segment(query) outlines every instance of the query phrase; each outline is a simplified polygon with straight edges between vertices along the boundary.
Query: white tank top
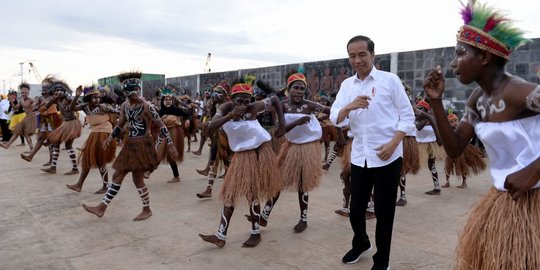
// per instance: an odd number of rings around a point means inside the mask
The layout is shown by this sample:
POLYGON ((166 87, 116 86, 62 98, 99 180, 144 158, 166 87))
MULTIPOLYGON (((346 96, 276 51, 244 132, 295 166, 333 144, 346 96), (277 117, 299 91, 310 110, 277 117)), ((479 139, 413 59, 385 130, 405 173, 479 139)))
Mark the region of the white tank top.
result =
MULTIPOLYGON (((522 169, 540 157, 540 114, 522 119, 504 122, 480 122, 475 125, 475 131, 478 137, 482 142, 484 146, 490 162, 489 167, 494 187, 501 191, 507 191, 504 187, 504 183, 508 175, 522 169)), ((537 182, 533 188, 540 188, 540 182, 537 182)))
MULTIPOLYGON (((318 140, 322 137, 322 129, 319 122, 314 114, 310 114, 310 121, 305 124, 296 126, 284 135, 289 142, 296 144, 303 144, 311 142, 318 140)), ((285 123, 290 123, 296 120, 309 115, 298 113, 285 113, 284 115, 285 123)))
POLYGON ((237 152, 256 149, 263 143, 271 140, 271 136, 259 123, 256 119, 255 120, 235 121, 231 121, 227 122, 223 125, 223 129, 226 133, 228 137, 229 144, 232 151, 237 152))
POLYGON ((416 138, 417 142, 422 143, 428 143, 435 142, 436 140, 436 138, 434 130, 432 126, 431 125, 427 125, 422 128, 422 129, 417 131, 416 134, 416 138))

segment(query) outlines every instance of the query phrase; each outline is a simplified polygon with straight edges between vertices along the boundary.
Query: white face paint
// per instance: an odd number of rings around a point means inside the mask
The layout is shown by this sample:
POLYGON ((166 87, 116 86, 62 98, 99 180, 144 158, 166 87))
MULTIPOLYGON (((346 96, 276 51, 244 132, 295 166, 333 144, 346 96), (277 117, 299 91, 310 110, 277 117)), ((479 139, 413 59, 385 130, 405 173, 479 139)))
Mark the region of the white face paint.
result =
POLYGON ((462 51, 464 53, 457 57, 457 63, 459 64, 464 60, 462 59, 468 58, 468 57, 470 54, 471 53, 467 50, 465 46, 461 45, 459 45, 458 48, 458 50, 462 51))

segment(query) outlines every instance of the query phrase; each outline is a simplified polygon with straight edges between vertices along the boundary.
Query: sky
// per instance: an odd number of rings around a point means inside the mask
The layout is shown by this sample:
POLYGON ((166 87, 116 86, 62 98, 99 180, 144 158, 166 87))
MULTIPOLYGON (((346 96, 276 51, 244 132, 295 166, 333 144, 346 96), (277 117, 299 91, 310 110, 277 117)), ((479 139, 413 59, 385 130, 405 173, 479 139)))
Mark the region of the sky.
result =
MULTIPOLYGON (((38 83, 35 72, 30 70, 30 61, 42 78, 51 73, 66 81, 72 87, 97 83, 98 78, 112 76, 124 71, 136 70, 173 77, 203 73, 208 53, 211 53, 210 68, 214 72, 343 58, 347 57, 346 42, 355 35, 368 35, 375 43, 375 53, 380 54, 454 46, 456 33, 462 22, 459 13, 462 4, 457 0, 379 0, 373 1, 351 0, 267 0, 263 1, 245 0, 218 1, 214 0, 104 0, 82 1, 78 0, 18 1, 0 0, 0 89, 16 88, 22 79, 30 83, 38 83)), ((526 38, 540 38, 540 5, 534 0, 490 0, 489 4, 506 11, 518 27, 526 30, 526 38)))

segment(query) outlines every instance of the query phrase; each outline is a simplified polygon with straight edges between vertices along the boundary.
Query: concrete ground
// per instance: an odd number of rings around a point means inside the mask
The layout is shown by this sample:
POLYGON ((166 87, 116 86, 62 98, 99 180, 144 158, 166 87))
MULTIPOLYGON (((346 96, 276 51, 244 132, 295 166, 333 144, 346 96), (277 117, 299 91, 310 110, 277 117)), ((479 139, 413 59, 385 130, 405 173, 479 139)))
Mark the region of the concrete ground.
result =
MULTIPOLYGON (((181 183, 165 183, 173 176, 168 165, 161 165, 148 180, 153 217, 137 223, 131 220, 141 211, 142 204, 129 175, 102 219, 83 210, 81 203, 97 205, 103 196, 92 193, 101 186, 98 170, 92 170, 80 194, 68 189, 64 185, 75 183, 79 176, 64 176, 71 166, 65 150, 60 152, 58 174, 52 175, 40 171, 41 165, 47 161, 47 151, 42 149, 31 164, 18 157, 28 147, 16 146, 17 140, 9 150, 0 149, 0 163, 2 167, 0 182, 0 269, 150 269, 154 270, 169 269, 371 269, 373 251, 354 265, 341 264, 341 257, 349 250, 352 234, 348 219, 334 213, 342 204, 339 157, 324 177, 320 187, 310 194, 307 230, 298 235, 292 231, 300 216, 296 193, 283 193, 270 219, 268 227, 262 228, 262 241, 256 248, 248 249, 240 247, 250 234, 250 224, 244 217, 248 210, 246 205, 237 206, 230 225, 226 246, 219 248, 200 239, 197 233, 214 233, 219 225, 221 203, 215 198, 201 200, 194 195, 206 186, 206 178, 196 173, 194 168, 203 168, 207 160, 207 146, 202 156, 185 153, 185 161, 180 165, 181 183)), ((470 206, 491 186, 487 171, 468 180, 469 187, 465 190, 454 188, 460 183, 455 177, 451 179, 452 188, 444 189, 440 196, 425 195, 424 192, 432 188, 430 173, 425 169, 415 176, 408 176, 407 189, 408 205, 397 208, 390 262, 392 269, 438 270, 451 268, 459 229, 463 224, 470 206)), ((367 227, 373 246, 376 220, 367 220, 367 227)), ((84 128, 83 136, 75 141, 75 147, 80 147, 90 131, 84 128)), ((437 165, 440 176, 444 182, 443 165, 441 161, 437 165)), ((222 181, 218 179, 214 189, 218 191, 222 181)), ((198 144, 192 143, 192 149, 196 149, 198 144)))

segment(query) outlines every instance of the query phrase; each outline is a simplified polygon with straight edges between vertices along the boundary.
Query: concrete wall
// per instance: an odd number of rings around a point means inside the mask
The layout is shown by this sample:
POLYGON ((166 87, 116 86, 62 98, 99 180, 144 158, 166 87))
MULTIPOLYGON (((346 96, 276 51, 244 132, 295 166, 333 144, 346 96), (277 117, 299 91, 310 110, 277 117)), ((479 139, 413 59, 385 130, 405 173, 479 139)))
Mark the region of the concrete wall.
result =
MULTIPOLYGON (((245 74, 251 73, 278 89, 284 87, 288 72, 293 69, 303 68, 308 80, 308 86, 311 95, 320 94, 333 96, 337 92, 341 81, 354 73, 347 58, 284 65, 222 72, 199 74, 195 75, 167 78, 167 82, 183 87, 193 94, 203 92, 206 85, 216 83, 224 79, 231 81, 245 74)), ((451 108, 460 115, 463 110, 465 101, 476 85, 462 85, 456 79, 449 65, 454 56, 454 47, 441 48, 376 55, 375 62, 381 69, 395 73, 404 81, 413 87, 413 96, 422 95, 422 81, 429 71, 437 65, 442 65, 446 79, 445 102, 446 108, 451 108)), ((540 67, 540 38, 536 38, 530 43, 520 48, 512 54, 510 61, 506 66, 507 72, 517 75, 531 82, 540 83, 536 70, 540 67)))

